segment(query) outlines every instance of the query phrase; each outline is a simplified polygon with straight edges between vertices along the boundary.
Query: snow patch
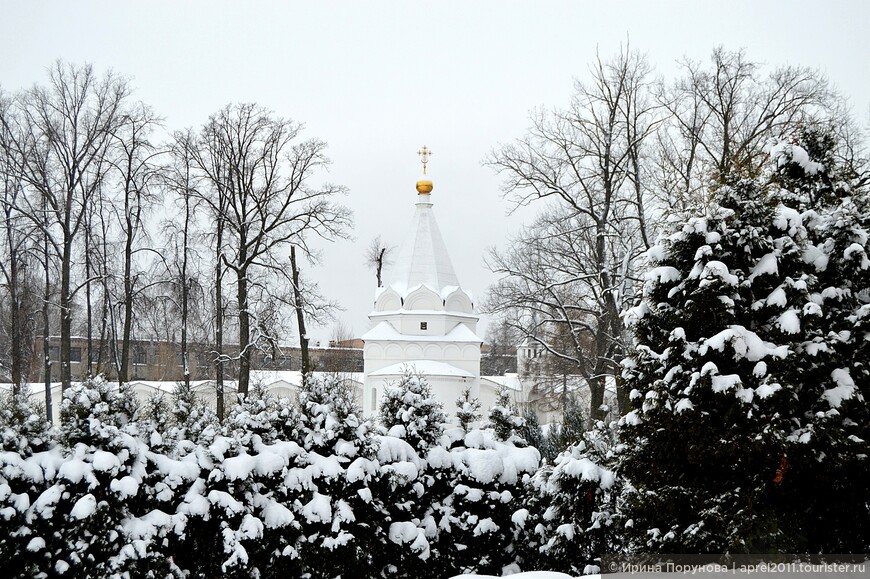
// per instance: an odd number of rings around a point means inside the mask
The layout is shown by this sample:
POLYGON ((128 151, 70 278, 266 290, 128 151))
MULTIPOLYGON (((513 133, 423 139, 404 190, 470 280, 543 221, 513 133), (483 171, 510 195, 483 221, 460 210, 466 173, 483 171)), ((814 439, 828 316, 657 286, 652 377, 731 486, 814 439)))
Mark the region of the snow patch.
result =
POLYGON ((832 371, 831 376, 837 386, 826 390, 821 396, 826 399, 832 408, 839 408, 844 400, 852 398, 856 390, 856 386, 847 368, 840 368, 832 371))

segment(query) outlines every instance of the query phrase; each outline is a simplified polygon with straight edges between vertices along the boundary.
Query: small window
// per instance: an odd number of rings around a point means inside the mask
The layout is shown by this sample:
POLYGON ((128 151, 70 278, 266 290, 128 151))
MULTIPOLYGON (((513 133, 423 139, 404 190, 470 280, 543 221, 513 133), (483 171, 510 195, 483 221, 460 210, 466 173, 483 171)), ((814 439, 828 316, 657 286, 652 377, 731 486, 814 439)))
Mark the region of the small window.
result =
POLYGON ((138 365, 147 365, 147 354, 145 348, 135 348, 133 354, 133 364, 138 365))
POLYGON ((82 359, 82 349, 79 347, 71 347, 70 352, 70 362, 76 362, 80 363, 82 359))
POLYGON ((59 346, 49 346, 49 359, 52 361, 60 361, 60 350, 59 346))
POLYGON ((423 330, 427 330, 427 322, 420 322, 420 329, 423 330))

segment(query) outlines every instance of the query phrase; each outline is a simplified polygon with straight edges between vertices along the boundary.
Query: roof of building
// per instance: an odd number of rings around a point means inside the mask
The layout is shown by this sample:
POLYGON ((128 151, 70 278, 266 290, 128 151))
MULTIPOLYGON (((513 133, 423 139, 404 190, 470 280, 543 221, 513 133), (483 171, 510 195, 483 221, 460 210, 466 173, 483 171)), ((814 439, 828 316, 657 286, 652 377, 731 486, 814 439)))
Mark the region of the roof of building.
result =
POLYGON ((443 289, 453 286, 458 288, 459 282, 454 270, 445 244, 440 232, 432 207, 429 194, 419 194, 414 216, 396 257, 393 267, 388 270, 386 277, 389 286, 393 287, 400 295, 404 295, 408 290, 422 284, 440 294, 443 289))
POLYGON ((413 373, 419 374, 425 376, 444 376, 470 378, 475 378, 472 373, 447 363, 429 360, 413 360, 411 361, 399 363, 371 372, 369 376, 395 376, 402 375, 408 369, 413 373))
POLYGON ((479 344, 483 341, 477 335, 464 324, 459 323, 445 335, 441 336, 437 335, 407 335, 400 333, 389 321, 382 321, 369 331, 362 336, 362 340, 367 341, 412 341, 417 342, 421 341, 432 342, 454 342, 479 344))

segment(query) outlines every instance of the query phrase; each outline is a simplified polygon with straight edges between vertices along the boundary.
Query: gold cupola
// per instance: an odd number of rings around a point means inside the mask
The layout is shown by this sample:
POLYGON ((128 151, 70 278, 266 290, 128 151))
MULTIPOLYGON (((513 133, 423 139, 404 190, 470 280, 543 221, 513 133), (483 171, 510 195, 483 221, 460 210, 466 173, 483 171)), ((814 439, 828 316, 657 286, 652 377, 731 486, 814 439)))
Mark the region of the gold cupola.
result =
POLYGON ((421 179, 416 182, 416 189, 419 194, 430 194, 433 188, 433 184, 431 180, 421 179))

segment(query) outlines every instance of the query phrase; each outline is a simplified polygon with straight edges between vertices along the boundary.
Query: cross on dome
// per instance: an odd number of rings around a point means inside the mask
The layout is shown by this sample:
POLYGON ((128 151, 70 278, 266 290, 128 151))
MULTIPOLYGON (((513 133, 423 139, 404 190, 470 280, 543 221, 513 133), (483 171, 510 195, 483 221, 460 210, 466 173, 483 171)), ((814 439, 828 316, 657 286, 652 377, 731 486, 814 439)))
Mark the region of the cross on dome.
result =
POLYGON ((416 153, 421 156, 422 163, 423 167, 423 174, 426 175, 426 170, 427 164, 429 157, 434 153, 430 150, 424 145, 421 150, 416 153))

